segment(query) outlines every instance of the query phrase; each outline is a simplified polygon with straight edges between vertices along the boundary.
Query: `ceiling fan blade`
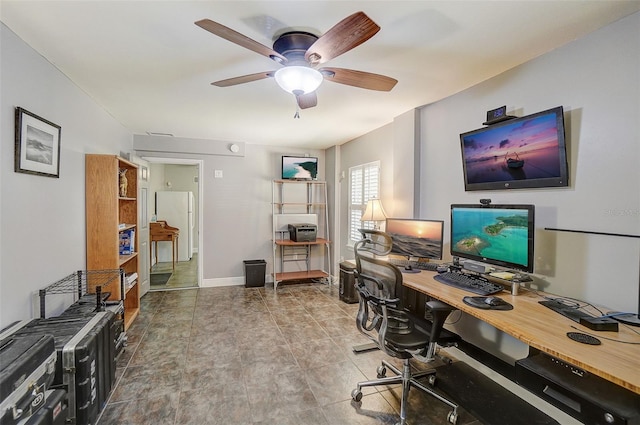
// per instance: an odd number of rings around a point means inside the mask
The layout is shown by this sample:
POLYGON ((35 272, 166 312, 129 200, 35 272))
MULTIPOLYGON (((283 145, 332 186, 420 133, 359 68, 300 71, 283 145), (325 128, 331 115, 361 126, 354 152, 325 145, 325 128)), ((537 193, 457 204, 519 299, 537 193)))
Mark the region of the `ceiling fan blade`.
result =
POLYGON ((267 72, 263 72, 241 76, 223 80, 217 81, 210 84, 220 87, 227 87, 259 80, 266 78, 273 77, 274 74, 272 70, 267 72))
POLYGON ((325 80, 347 85, 353 86, 365 89, 381 91, 391 91, 398 81, 396 79, 383 75, 349 69, 337 68, 322 68, 318 70, 324 75, 325 80))
POLYGON ((321 36, 308 48, 305 54, 305 59, 312 64, 318 64, 323 63, 344 53, 358 46, 369 39, 379 31, 380 27, 374 22, 363 12, 356 12, 338 23, 321 36))
POLYGON ((272 49, 238 32, 218 23, 208 19, 201 19, 203 20, 196 21, 195 24, 211 33, 243 47, 267 57, 279 63, 286 63, 287 59, 283 56, 272 49))
POLYGON ((314 107, 317 105, 317 96, 315 91, 309 93, 300 95, 296 95, 296 99, 297 103, 300 108, 301 109, 305 109, 309 108, 314 107))

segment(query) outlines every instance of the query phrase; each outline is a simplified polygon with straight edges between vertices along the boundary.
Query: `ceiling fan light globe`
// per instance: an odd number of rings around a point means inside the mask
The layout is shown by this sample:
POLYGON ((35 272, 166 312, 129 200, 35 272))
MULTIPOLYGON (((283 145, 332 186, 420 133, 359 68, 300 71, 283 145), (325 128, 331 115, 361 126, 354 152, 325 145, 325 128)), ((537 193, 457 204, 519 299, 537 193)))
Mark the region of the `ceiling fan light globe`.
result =
POLYGON ((319 87, 323 80, 323 75, 315 69, 305 66, 287 66, 276 71, 274 77, 278 85, 284 90, 290 93, 301 92, 304 94, 310 93, 314 91, 319 87))

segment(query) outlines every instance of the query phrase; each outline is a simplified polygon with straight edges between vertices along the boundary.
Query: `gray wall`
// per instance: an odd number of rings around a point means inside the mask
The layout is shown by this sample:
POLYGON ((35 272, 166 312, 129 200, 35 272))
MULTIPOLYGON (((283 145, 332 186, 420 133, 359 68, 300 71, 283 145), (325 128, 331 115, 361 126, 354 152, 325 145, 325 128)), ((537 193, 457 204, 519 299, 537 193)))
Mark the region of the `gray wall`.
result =
MULTIPOLYGON (((37 290, 76 271, 85 268, 85 232, 84 153, 115 153, 131 150, 132 135, 65 76, 21 40, 3 24, 0 24, 0 37, 2 44, 0 55, 0 138, 2 142, 0 149, 0 184, 1 190, 0 225, 0 326, 39 314, 39 309, 34 304, 37 290), (60 178, 43 177, 14 172, 14 110, 18 106, 61 126, 60 178)), ((50 298, 51 305, 55 311, 55 302, 50 298)))
MULTIPOLYGON (((381 129, 341 146, 343 167, 376 159, 383 160, 383 176, 386 182, 382 195, 386 208, 397 211, 400 206, 410 202, 408 191, 399 187, 412 181, 406 174, 412 155, 419 155, 417 218, 445 219, 446 253, 449 249, 449 206, 453 203, 478 203, 480 198, 491 198, 494 203, 531 203, 536 205, 536 251, 535 274, 537 285, 550 292, 574 297, 620 310, 638 312, 640 243, 638 239, 545 231, 544 227, 553 227, 640 235, 640 78, 640 12, 451 97, 421 108, 418 124, 397 119, 395 134, 405 133, 402 147, 390 149, 388 132, 381 129), (482 126, 487 111, 505 104, 512 115, 523 116, 560 105, 564 105, 569 149, 570 188, 464 192, 459 134, 482 126), (413 150, 411 132, 418 127, 421 141, 413 150), (394 174, 390 184, 396 189, 388 192, 388 173, 394 174), (397 156, 393 160, 385 158, 390 154, 397 156)), ((455 327, 466 338, 507 360, 527 354, 525 345, 485 324, 464 315, 455 327)), ((346 232, 342 232, 341 248, 345 248, 346 232)), ((341 205, 341 215, 346 218, 346 205, 341 205)))
MULTIPOLYGON (((247 143, 237 143, 242 149, 235 155, 228 150, 229 143, 222 141, 163 137, 162 152, 156 152, 152 150, 158 137, 135 135, 134 148, 141 157, 196 159, 203 161, 202 199, 203 215, 203 245, 199 258, 203 266, 203 286, 244 283, 243 260, 262 259, 267 261, 267 275, 273 271, 272 256, 272 180, 281 177, 281 155, 308 155, 318 157, 320 166, 318 180, 325 180, 324 151, 272 146, 254 145, 247 143), (214 178, 214 170, 223 171, 223 178, 214 178)), ((325 260, 314 250, 314 265, 325 260)))

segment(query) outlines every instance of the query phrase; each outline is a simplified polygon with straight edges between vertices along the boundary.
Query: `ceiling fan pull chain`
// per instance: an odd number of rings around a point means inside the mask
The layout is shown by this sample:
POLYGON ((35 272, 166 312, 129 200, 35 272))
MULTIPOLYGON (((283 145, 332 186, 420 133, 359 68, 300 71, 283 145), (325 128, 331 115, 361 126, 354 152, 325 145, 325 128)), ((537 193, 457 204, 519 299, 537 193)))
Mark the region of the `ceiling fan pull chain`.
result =
POLYGON ((294 115, 294 119, 299 119, 300 117, 300 109, 297 96, 295 96, 296 104, 296 111, 294 115))

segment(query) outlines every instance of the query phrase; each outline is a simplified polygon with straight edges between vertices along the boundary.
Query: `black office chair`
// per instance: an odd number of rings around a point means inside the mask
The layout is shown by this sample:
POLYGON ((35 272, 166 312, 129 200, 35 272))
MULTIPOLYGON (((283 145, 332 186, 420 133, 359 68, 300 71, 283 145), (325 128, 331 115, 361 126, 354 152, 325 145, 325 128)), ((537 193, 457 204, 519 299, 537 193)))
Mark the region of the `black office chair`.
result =
POLYGON ((446 399, 428 387, 419 382, 418 378, 429 377, 429 383, 433 385, 435 381, 435 368, 412 374, 409 361, 412 357, 425 362, 433 361, 437 345, 446 346, 454 345, 458 340, 458 336, 443 329, 444 322, 449 314, 454 308, 435 299, 426 303, 427 313, 431 315, 431 320, 422 319, 408 312, 402 305, 402 274, 396 266, 382 259, 375 257, 387 255, 390 251, 392 244, 391 236, 383 232, 372 230, 360 230, 364 238, 354 246, 356 261, 356 286, 359 296, 359 308, 356 320, 358 330, 368 337, 386 354, 403 360, 403 367, 402 371, 383 359, 377 370, 378 379, 358 383, 351 395, 355 402, 362 401, 362 387, 381 385, 402 384, 402 393, 400 409, 400 422, 396 425, 405 425, 408 395, 412 386, 429 394, 452 408, 447 417, 448 422, 456 425, 458 417, 456 404, 446 399), (386 377, 387 368, 391 370, 397 375, 386 377))

